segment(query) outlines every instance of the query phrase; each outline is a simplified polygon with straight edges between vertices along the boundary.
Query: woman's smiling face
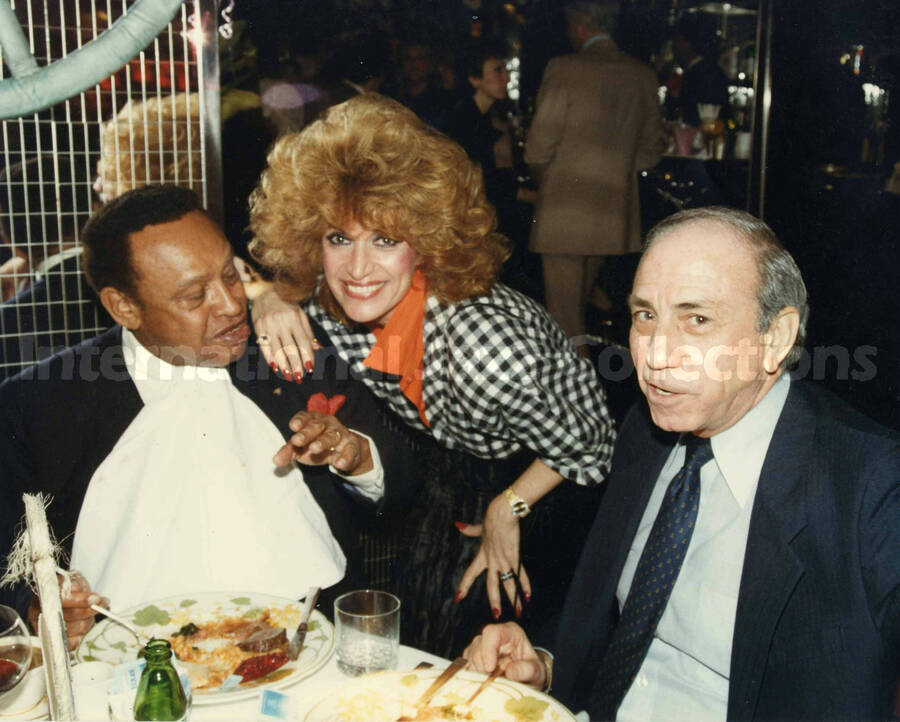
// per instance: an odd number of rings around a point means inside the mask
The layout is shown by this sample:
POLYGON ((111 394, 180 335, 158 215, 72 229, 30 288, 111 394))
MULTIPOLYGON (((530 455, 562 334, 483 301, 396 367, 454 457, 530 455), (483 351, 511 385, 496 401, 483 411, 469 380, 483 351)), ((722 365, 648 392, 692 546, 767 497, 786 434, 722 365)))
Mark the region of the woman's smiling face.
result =
POLYGON ((382 326, 387 323, 394 309, 409 290, 418 261, 418 254, 407 242, 390 239, 351 220, 339 228, 328 230, 322 240, 323 267, 326 281, 335 299, 349 318, 357 323, 382 326))

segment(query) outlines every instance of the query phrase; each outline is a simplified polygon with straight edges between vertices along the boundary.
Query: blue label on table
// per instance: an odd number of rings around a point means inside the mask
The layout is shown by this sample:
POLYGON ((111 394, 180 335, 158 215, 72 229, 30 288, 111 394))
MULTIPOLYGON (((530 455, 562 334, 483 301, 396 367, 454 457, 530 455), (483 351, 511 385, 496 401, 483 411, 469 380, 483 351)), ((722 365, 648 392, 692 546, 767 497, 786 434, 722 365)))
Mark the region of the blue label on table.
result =
POLYGON ((114 678, 112 689, 113 693, 118 693, 136 690, 142 672, 147 663, 144 658, 139 658, 117 665, 114 669, 114 678))
POLYGON ((287 719, 289 714, 289 696, 272 690, 267 689, 262 691, 260 711, 262 716, 280 719, 287 719))
POLYGON ((232 674, 225 678, 220 687, 220 691, 225 692, 235 688, 243 681, 243 677, 239 675, 234 675, 232 674))

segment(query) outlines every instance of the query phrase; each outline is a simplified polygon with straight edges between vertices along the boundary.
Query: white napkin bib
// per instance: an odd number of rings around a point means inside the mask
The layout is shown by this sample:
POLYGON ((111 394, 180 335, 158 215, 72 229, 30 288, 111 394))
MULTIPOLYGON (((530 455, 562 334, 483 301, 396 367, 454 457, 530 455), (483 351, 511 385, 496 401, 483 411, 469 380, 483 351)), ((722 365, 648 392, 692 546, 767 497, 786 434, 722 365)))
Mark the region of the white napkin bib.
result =
MULTIPOLYGON (((195 592, 230 591, 255 592, 297 598, 310 586, 327 587, 342 579, 347 561, 297 467, 276 469, 270 459, 283 442, 283 437, 260 409, 234 387, 225 369, 170 366, 152 357, 149 375, 141 363, 148 352, 137 344, 136 365, 125 358, 145 405, 91 479, 79 517, 73 545, 72 568, 80 570, 96 592, 110 598, 114 607, 120 609, 162 597, 195 592)), ((124 349, 137 343, 132 336, 124 349)))

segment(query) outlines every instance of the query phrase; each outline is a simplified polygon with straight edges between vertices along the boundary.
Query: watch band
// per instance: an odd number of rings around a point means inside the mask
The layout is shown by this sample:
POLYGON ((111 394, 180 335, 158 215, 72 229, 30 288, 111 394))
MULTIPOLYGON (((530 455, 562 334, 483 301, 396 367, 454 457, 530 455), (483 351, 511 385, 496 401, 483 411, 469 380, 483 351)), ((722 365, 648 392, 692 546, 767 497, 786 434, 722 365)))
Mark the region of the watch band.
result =
POLYGON ((530 505, 513 490, 512 487, 507 487, 503 493, 510 506, 512 514, 520 519, 526 517, 531 511, 530 505))
POLYGON ((545 681, 541 691, 547 694, 550 690, 552 685, 554 657, 544 649, 536 648, 535 651, 538 657, 544 666, 545 670, 545 681))

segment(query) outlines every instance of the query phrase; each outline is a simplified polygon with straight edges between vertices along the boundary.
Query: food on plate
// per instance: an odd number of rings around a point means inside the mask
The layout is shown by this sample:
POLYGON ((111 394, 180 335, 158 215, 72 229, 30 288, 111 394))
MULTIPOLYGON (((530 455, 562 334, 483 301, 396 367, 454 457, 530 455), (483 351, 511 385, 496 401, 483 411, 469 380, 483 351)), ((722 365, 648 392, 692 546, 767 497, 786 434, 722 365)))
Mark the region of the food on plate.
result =
MULTIPOLYGON (((407 719, 417 722, 464 722, 468 721, 496 719, 497 717, 475 704, 469 705, 458 695, 452 693, 448 694, 442 704, 417 707, 409 704, 385 699, 385 695, 375 690, 367 691, 339 701, 336 719, 342 722, 392 722, 397 719, 407 719)), ((518 722, 541 722, 550 703, 533 697, 526 696, 519 699, 508 699, 503 706, 504 713, 500 719, 518 722)))
POLYGON ((272 626, 265 622, 254 622, 255 625, 238 645, 242 650, 259 654, 269 652, 278 649, 285 649, 288 643, 285 629, 272 626))
POLYGON ((402 700, 395 696, 380 689, 368 689, 359 693, 341 697, 337 704, 335 719, 345 722, 392 722, 400 718, 424 722, 436 722, 446 720, 466 721, 485 719, 480 708, 475 705, 466 705, 463 697, 452 693, 445 695, 441 704, 415 707, 410 700, 402 700))
POLYGON ((393 673, 389 672, 360 677, 322 695, 321 699, 300 716, 303 722, 395 722, 400 719, 421 722, 469 721, 494 722, 575 722, 570 713, 553 700, 522 685, 500 678, 492 681, 470 705, 468 701, 484 680, 483 674, 461 672, 439 689, 428 705, 418 706, 417 702, 435 679, 436 672, 393 673))
POLYGON ((289 659, 287 655, 282 653, 277 653, 273 654, 266 654, 250 658, 245 660, 234 670, 233 674, 242 677, 242 682, 246 682, 255 680, 265 676, 278 669, 286 663, 289 659))
POLYGON ((242 677, 240 684, 245 684, 268 677, 286 664, 288 642, 285 628, 272 624, 269 610, 263 610, 257 617, 250 619, 243 617, 229 617, 212 622, 199 624, 191 623, 185 625, 171 636, 171 645, 178 659, 185 663, 194 689, 210 689, 220 686, 231 675, 242 677))
POLYGON ((475 715, 475 711, 471 708, 462 704, 448 704, 440 707, 428 706, 421 707, 416 710, 416 715, 412 719, 418 722, 426 722, 446 720, 457 720, 461 721, 478 719, 475 715))

